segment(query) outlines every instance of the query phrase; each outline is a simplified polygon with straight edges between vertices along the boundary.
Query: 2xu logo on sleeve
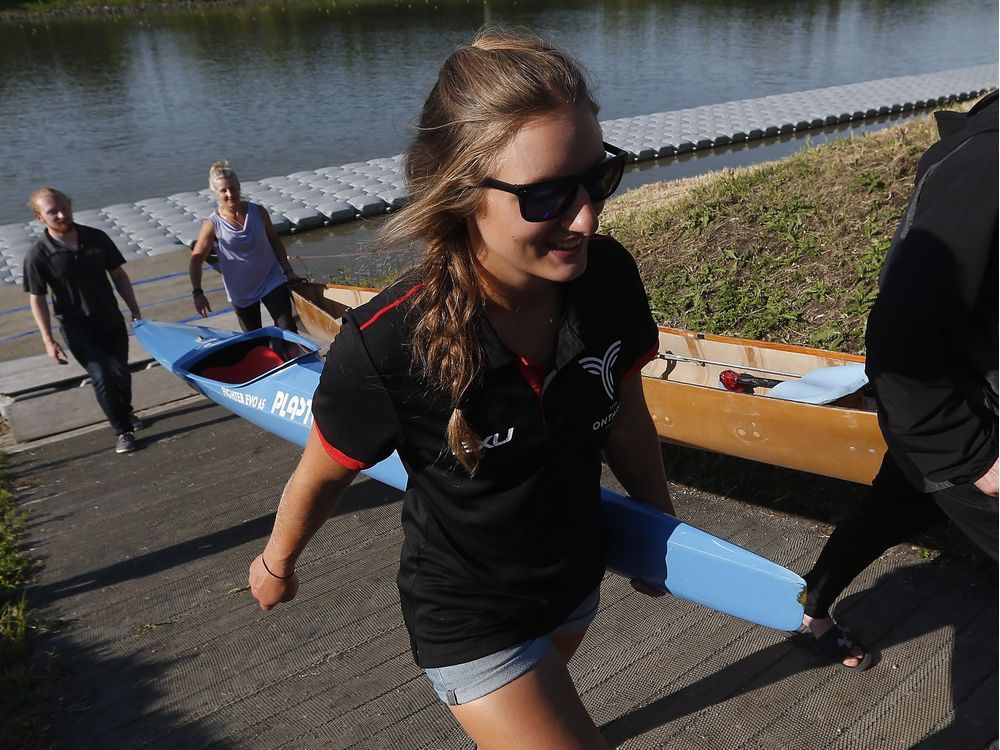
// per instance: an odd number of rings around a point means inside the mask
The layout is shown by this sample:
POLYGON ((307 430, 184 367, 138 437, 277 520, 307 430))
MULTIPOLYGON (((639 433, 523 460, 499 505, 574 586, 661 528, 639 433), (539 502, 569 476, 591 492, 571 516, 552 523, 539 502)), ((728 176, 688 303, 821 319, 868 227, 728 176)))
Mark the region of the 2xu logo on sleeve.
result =
MULTIPOLYGON (((310 427, 313 420, 311 408, 312 399, 290 394, 278 389, 274 395, 269 413, 310 427)), ((261 412, 267 410, 268 401, 267 397, 244 393, 223 387, 222 392, 229 399, 261 412)))

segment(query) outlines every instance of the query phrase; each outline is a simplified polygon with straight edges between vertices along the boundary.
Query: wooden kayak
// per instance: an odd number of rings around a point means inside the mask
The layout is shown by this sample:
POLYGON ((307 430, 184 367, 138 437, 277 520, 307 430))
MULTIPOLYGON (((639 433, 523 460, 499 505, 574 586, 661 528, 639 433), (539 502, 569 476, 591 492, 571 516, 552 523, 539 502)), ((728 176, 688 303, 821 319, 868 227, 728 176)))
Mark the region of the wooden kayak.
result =
POLYGON ((340 321, 345 311, 362 305, 378 294, 379 290, 368 288, 330 284, 302 283, 290 287, 292 298, 296 313, 303 327, 309 336, 321 344, 326 345, 333 341, 340 329, 340 321))
POLYGON ((863 357, 816 349, 717 336, 661 327, 659 357, 643 369, 644 392, 659 435, 664 441, 859 483, 871 484, 886 450, 871 400, 856 393, 827 404, 814 404, 768 397, 771 388, 756 388, 752 394, 728 391, 718 386, 721 372, 735 370, 770 379, 793 380, 825 368, 863 364, 863 357))
MULTIPOLYGON (((859 483, 872 483, 886 449, 871 402, 857 392, 829 403, 816 404, 770 397, 771 387, 757 386, 751 393, 731 392, 720 386, 720 375, 728 370, 776 381, 796 381, 824 369, 863 364, 864 357, 811 348, 755 341, 659 327, 659 356, 642 370, 644 391, 660 439, 672 443, 859 483)), ((309 283, 294 287, 292 298, 305 331, 320 343, 329 343, 336 336, 344 311, 369 301, 379 291, 367 288, 309 283)))
MULTIPOLYGON (((804 579, 785 567, 603 486, 601 493, 607 568, 617 573, 669 591, 673 595, 770 628, 792 631, 801 624, 805 591, 804 579)), ((291 442, 304 445, 313 424, 311 404, 324 365, 315 343, 304 337, 273 327, 238 333, 207 327, 142 320, 133 325, 137 339, 159 363, 219 405, 249 421, 291 442)), ((409 479, 397 452, 362 473, 403 491, 409 479)))

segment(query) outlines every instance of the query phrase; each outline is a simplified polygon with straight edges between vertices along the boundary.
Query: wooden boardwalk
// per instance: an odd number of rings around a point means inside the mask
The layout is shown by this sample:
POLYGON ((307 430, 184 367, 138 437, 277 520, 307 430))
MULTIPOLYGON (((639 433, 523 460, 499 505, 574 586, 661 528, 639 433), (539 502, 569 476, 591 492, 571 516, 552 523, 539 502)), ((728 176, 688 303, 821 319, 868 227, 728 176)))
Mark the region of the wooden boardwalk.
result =
MULTIPOLYGON (((200 399, 192 398, 163 410, 140 436, 141 451, 118 457, 92 431, 11 454, 8 467, 19 498, 30 512, 29 543, 45 565, 28 595, 43 615, 66 623, 43 643, 67 675, 55 685, 57 700, 48 721, 55 748, 286 748, 443 749, 472 747, 411 660, 395 587, 400 541, 400 495, 371 481, 360 481, 299 562, 303 588, 295 602, 264 614, 246 592, 246 567, 267 536, 281 488, 296 462, 298 450, 200 399)), ((993 579, 958 563, 924 562, 896 549, 879 560, 847 593, 838 610, 878 651, 878 663, 864 675, 849 674, 825 665, 778 634, 669 597, 650 601, 612 575, 604 580, 600 613, 571 667, 583 699, 611 746, 625 748, 985 748, 997 737, 997 586, 993 579)), ((802 572, 821 548, 825 526, 691 488, 675 486, 675 501, 681 517, 802 572)))

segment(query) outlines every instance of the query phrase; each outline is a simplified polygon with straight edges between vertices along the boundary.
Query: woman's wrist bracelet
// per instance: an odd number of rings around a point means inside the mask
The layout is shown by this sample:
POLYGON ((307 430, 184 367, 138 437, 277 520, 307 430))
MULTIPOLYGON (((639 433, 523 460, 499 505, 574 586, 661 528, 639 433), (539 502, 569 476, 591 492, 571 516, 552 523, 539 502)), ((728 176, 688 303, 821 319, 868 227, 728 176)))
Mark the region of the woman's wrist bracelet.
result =
POLYGON ((200 288, 195 288, 191 291, 193 296, 197 296, 203 294, 203 289, 199 287, 200 288))
POLYGON ((287 580, 295 575, 294 569, 289 575, 285 576, 280 576, 272 572, 267 565, 265 560, 261 553, 260 558, 264 568, 271 576, 281 580, 287 580))

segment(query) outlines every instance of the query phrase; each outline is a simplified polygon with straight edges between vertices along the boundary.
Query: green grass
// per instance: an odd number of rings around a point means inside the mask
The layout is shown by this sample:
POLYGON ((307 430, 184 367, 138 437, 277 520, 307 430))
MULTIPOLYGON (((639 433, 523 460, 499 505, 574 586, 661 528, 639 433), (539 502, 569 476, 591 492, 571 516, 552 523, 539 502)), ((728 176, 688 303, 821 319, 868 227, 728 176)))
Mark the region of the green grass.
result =
POLYGON ((213 6, 222 4, 216 0, 135 0, 0 0, 0 10, 16 14, 35 15, 77 13, 111 14, 117 12, 132 10, 176 8, 178 10, 195 9, 201 6, 213 6))
POLYGON ((606 210, 602 230, 616 237, 636 255, 657 320, 669 326, 752 339, 770 340, 857 353, 863 352, 864 323, 877 291, 877 276, 899 218, 907 202, 919 156, 937 137, 930 117, 882 131, 806 149, 779 161, 667 185, 646 186, 612 200, 606 210))
MULTIPOLYGON (((15 20, 34 20, 47 17, 105 15, 121 15, 130 13, 163 12, 197 12, 209 8, 251 6, 273 7, 277 10, 283 10, 285 5, 298 4, 304 6, 317 6, 315 0, 225 0, 0 0, 0 19, 15 20)), ((350 13, 357 9, 385 4, 387 0, 321 0, 320 5, 329 10, 350 13)))
POLYGON ((41 671, 33 661, 32 636, 41 628, 30 615, 25 600, 24 592, 31 575, 31 563, 21 547, 21 538, 26 520, 26 513, 18 509, 10 489, 6 469, 6 456, 0 452, 0 748, 33 748, 41 746, 38 711, 46 699, 45 681, 41 671))
POLYGON ((326 283, 350 286, 358 286, 381 290, 385 289, 400 278, 403 273, 403 269, 397 269, 379 274, 352 274, 342 267, 335 273, 328 274, 320 283, 326 283))

